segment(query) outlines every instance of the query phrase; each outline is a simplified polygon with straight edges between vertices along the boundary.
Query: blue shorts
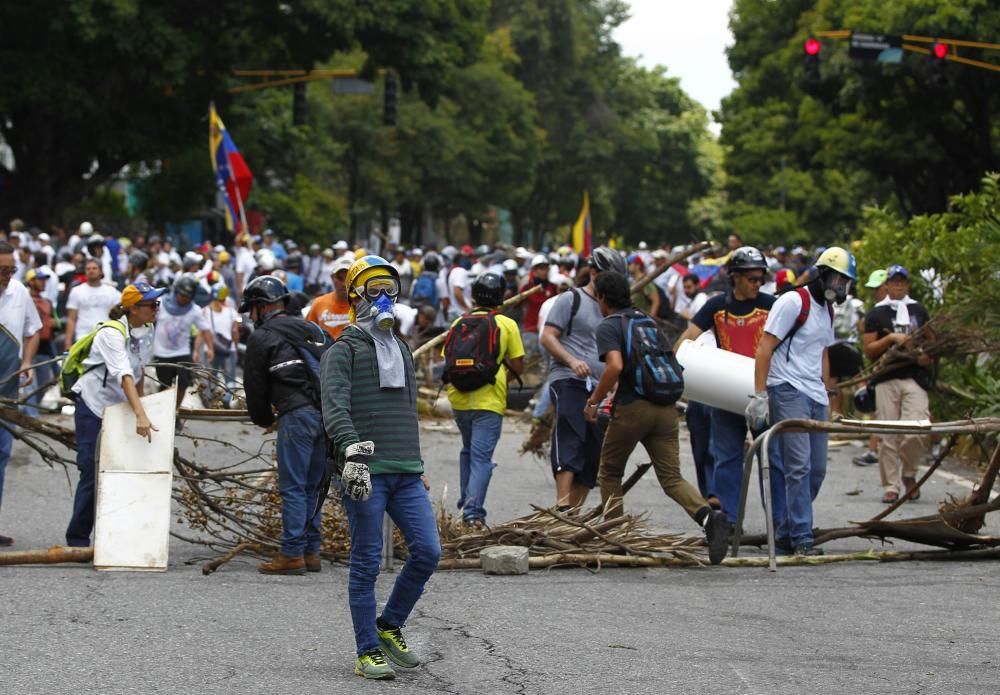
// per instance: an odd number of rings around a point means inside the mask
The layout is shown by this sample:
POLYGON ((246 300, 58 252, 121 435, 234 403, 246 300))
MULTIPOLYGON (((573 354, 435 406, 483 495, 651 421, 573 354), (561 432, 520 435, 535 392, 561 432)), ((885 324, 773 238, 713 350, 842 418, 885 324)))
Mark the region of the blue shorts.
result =
POLYGON ((598 424, 587 422, 584 417, 584 406, 589 396, 585 381, 569 378, 555 381, 549 387, 556 415, 552 435, 551 465, 554 474, 568 470, 574 472, 574 483, 592 489, 596 484, 601 450, 603 442, 603 434, 598 424))

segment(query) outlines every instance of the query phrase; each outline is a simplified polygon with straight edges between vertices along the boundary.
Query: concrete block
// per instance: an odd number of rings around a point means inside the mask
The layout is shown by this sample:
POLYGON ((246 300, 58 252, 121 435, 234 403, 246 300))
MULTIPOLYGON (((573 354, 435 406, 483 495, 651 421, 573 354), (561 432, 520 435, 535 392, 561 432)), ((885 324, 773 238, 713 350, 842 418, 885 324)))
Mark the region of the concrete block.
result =
POLYGON ((480 553, 480 559, 483 572, 487 574, 506 575, 516 575, 527 574, 529 570, 529 551, 527 547, 513 546, 494 546, 483 549, 480 553))

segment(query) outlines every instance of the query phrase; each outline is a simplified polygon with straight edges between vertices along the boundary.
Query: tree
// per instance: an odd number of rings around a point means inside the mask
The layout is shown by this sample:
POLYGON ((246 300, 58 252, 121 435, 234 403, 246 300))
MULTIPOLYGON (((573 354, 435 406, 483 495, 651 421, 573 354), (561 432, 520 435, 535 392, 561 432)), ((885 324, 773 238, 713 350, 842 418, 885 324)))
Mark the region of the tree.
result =
POLYGON ((126 164, 163 161, 206 139, 206 126, 202 116, 213 98, 225 107, 225 88, 235 67, 246 67, 251 55, 254 67, 309 67, 335 52, 361 45, 375 65, 392 64, 405 73, 413 86, 433 87, 445 66, 473 61, 485 28, 486 0, 445 0, 433 3, 391 0, 357 3, 346 0, 303 0, 297 3, 197 2, 188 0, 67 0, 56 4, 32 1, 4 4, 0 12, 0 25, 6 28, 0 62, 0 135, 10 145, 16 160, 15 171, 0 170, 0 216, 17 213, 40 224, 58 218, 61 210, 119 173, 126 164))
POLYGON ((728 57, 739 87, 723 102, 721 140, 726 149, 727 218, 749 241, 779 243, 802 241, 825 243, 855 237, 864 206, 888 204, 906 215, 945 210, 949 195, 975 189, 982 175, 998 166, 996 115, 1000 104, 990 73, 955 64, 948 65, 948 83, 943 87, 930 82, 928 60, 908 53, 900 66, 860 62, 847 57, 845 44, 826 40, 821 55, 821 83, 805 90, 800 82, 803 75, 802 43, 810 32, 836 28, 900 34, 911 33, 972 39, 995 36, 1000 28, 1000 10, 987 1, 927 3, 919 0, 885 3, 874 0, 737 0, 730 18, 735 40, 728 57))

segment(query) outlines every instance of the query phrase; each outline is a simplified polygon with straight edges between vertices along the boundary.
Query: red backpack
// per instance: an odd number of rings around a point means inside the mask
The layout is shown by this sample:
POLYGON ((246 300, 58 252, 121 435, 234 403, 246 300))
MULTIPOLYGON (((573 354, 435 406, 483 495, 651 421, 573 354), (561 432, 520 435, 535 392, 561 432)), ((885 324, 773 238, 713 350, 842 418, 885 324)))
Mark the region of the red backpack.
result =
MULTIPOLYGON (((790 361, 791 343, 793 337, 807 320, 811 309, 811 295, 807 287, 799 287, 794 290, 799 294, 801 301, 801 307, 798 315, 792 328, 789 332, 775 347, 775 351, 786 341, 789 343, 786 351, 786 361, 790 361)), ((832 303, 827 300, 826 305, 832 326, 834 317, 834 311, 832 303)))
POLYGON ((443 351, 445 363, 442 379, 445 384, 450 384, 460 391, 465 392, 474 391, 488 384, 495 384, 497 374, 502 363, 499 356, 500 350, 500 333, 495 310, 475 309, 463 315, 451 328, 445 340, 443 351))

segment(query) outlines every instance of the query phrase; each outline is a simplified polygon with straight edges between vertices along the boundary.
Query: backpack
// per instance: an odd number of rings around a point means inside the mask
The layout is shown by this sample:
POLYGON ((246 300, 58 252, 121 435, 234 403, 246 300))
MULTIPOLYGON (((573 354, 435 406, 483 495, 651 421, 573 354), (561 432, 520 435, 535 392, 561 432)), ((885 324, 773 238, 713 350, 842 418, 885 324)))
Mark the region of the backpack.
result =
POLYGON ((572 324, 575 317, 579 311, 581 305, 580 290, 575 287, 571 289, 572 295, 572 302, 570 314, 565 331, 563 331, 562 336, 569 337, 572 332, 572 324))
POLYGON ((625 347, 623 376, 639 397, 658 405, 672 405, 679 399, 684 390, 683 369, 677 360, 665 335, 655 319, 636 309, 622 316, 622 325, 626 343, 625 347))
POLYGON ((266 324, 267 329, 273 330, 286 339, 297 352, 299 359, 286 362, 270 367, 271 371, 294 364, 302 364, 305 369, 312 400, 319 409, 322 405, 321 396, 321 361, 324 354, 334 343, 320 326, 313 322, 302 320, 301 324, 305 330, 299 330, 299 321, 294 318, 290 321, 271 321, 266 324))
MULTIPOLYGON (((89 356, 95 338, 99 330, 106 328, 116 328, 126 341, 128 337, 127 328, 119 321, 115 320, 101 321, 85 336, 74 342, 62 364, 58 379, 61 396, 68 398, 74 398, 76 394, 72 390, 76 382, 86 373, 98 367, 105 366, 104 364, 97 364, 85 367, 84 362, 89 356)), ((106 384, 107 371, 104 378, 106 384)))
POLYGON ((474 310, 461 316, 448 332, 443 349, 445 364, 442 379, 445 384, 450 384, 463 393, 474 391, 488 384, 495 384, 497 374, 502 363, 499 356, 500 350, 500 330, 496 319, 497 311, 474 310))
POLYGON ((411 295, 411 306, 415 308, 420 308, 428 305, 436 307, 438 304, 438 299, 436 281, 436 275, 433 273, 426 272, 421 274, 414 284, 411 295))
MULTIPOLYGON (((801 308, 790 331, 775 347, 775 352, 787 340, 788 344, 786 351, 786 361, 790 361, 791 346, 791 342, 794 336, 807 320, 811 309, 811 296, 807 287, 796 287, 795 292, 800 296, 801 302, 801 308)), ((834 320, 834 311, 832 303, 828 301, 826 304, 832 326, 834 320)))

